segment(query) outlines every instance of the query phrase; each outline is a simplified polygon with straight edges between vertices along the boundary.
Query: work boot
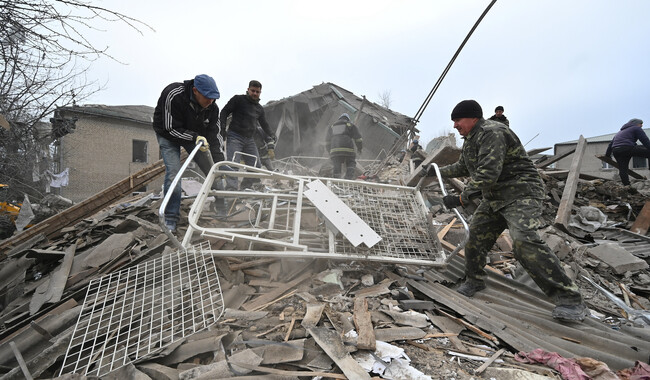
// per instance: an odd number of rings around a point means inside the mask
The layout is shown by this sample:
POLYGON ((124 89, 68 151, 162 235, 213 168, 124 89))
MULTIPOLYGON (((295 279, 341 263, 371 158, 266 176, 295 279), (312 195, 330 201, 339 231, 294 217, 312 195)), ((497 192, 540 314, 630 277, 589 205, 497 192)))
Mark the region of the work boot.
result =
POLYGON ((484 281, 466 280, 461 286, 456 289, 457 292, 467 297, 473 297, 477 292, 482 290, 486 288, 484 281))
POLYGON ((165 226, 173 233, 177 232, 176 231, 176 222, 172 220, 166 220, 165 222, 165 226))
POLYGON ((554 309, 552 313, 553 318, 563 322, 582 322, 586 316, 588 312, 586 307, 583 302, 579 304, 567 305, 557 305, 554 309))

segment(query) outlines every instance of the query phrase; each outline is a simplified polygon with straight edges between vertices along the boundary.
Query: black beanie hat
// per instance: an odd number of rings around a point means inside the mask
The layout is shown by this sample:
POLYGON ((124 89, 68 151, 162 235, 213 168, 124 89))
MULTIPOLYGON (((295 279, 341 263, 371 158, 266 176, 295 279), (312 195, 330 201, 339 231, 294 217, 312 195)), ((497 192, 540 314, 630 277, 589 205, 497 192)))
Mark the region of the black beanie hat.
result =
POLYGON ((451 114, 451 119, 453 120, 463 118, 483 118, 482 107, 474 100, 463 100, 455 106, 451 114))
POLYGON ((502 106, 498 106, 495 108, 495 112, 500 111, 498 110, 503 111, 504 111, 504 107, 502 106))

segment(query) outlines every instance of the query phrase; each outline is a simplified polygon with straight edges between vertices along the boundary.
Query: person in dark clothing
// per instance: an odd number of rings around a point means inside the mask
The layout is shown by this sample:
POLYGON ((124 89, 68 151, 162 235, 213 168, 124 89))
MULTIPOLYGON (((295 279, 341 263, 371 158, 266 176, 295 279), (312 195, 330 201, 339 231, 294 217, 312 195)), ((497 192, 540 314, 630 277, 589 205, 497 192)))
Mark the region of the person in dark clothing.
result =
MULTIPOLYGON (((487 254, 504 229, 508 228, 513 241, 514 256, 519 261, 542 291, 555 302, 556 306, 552 313, 553 318, 571 322, 582 321, 587 311, 577 285, 565 273, 558 258, 536 232, 542 225, 543 201, 546 195, 542 179, 515 133, 502 123, 483 119, 481 106, 475 100, 464 100, 455 107, 450 115, 454 125, 464 140, 461 155, 457 162, 441 168, 440 173, 444 178, 467 177, 471 178, 460 195, 447 195, 441 199, 443 203, 449 209, 464 205, 476 198, 483 198, 471 219, 469 237, 465 247, 465 281, 456 291, 468 297, 486 288, 485 280, 486 274, 485 269, 487 254)), ((428 170, 426 175, 436 175, 432 170, 428 170)))
POLYGON ((414 169, 417 169, 426 157, 426 153, 425 155, 423 148, 419 143, 420 136, 416 135, 411 143, 409 147, 409 152, 408 157, 413 161, 414 169))
POLYGON ((341 178, 341 166, 346 165, 346 170, 345 179, 354 179, 356 168, 356 153, 354 147, 355 143, 360 156, 362 152, 362 138, 357 126, 350 122, 350 118, 347 113, 343 113, 335 123, 329 126, 326 137, 326 148, 330 155, 330 159, 333 166, 333 178, 341 178))
POLYGON ((642 128, 643 124, 642 120, 634 118, 629 121, 621 127, 607 147, 605 155, 610 158, 612 153, 619 166, 619 175, 624 186, 630 185, 628 170, 629 160, 634 157, 650 158, 650 140, 642 128), (640 141, 643 145, 637 145, 636 141, 640 141))
POLYGON ((270 171, 274 170, 272 163, 272 161, 275 157, 274 148, 275 150, 275 141, 269 136, 268 136, 260 126, 257 126, 256 131, 254 138, 258 151, 260 157, 261 163, 264 167, 270 171))
POLYGON ((504 112, 504 107, 502 106, 497 106, 495 109, 495 115, 491 116, 488 120, 493 120, 504 124, 509 127, 509 121, 505 115, 503 114, 504 112))
MULTIPOLYGON (((220 129, 219 114, 219 109, 215 102, 220 96, 216 83, 212 77, 202 74, 191 80, 187 80, 182 83, 176 82, 165 87, 160 96, 154 111, 153 126, 160 148, 161 155, 165 164, 164 192, 168 193, 171 183, 181 167, 180 148, 183 147, 187 152, 191 152, 200 141, 203 145, 193 159, 206 176, 211 168, 208 152, 214 162, 224 161, 223 141, 220 129)), ((180 213, 181 191, 181 182, 175 187, 165 210, 165 224, 173 232, 179 219, 180 213)))
MULTIPOLYGON (((222 110, 220 118, 223 127, 222 133, 226 141, 226 159, 229 161, 238 162, 242 159, 246 165, 261 167, 259 153, 254 140, 254 136, 258 123, 266 134, 271 137, 273 141, 277 140, 275 133, 271 130, 265 116, 263 107, 259 104, 262 85, 258 80, 250 80, 246 94, 233 96, 222 110), (227 117, 232 115, 229 126, 226 128, 227 117), (242 153, 235 158, 235 152, 242 153)), ((229 190, 238 190, 238 185, 236 177, 227 177, 226 182, 226 188, 229 190)))

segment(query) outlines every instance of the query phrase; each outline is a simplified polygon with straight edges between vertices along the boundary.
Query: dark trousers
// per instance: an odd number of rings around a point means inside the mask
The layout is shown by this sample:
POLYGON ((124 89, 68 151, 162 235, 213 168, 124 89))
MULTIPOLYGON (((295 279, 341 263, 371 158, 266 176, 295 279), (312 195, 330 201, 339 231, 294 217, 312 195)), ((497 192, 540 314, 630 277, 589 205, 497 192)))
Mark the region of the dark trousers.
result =
POLYGON ((637 145, 635 146, 631 146, 619 147, 613 148, 612 152, 615 159, 618 164, 619 168, 619 175, 624 186, 626 186, 630 184, 628 172, 629 161, 630 161, 632 157, 637 157, 650 158, 650 151, 643 146, 637 145))
POLYGON ((341 178, 341 169, 342 165, 345 165, 346 169, 345 179, 355 179, 356 165, 356 156, 331 156, 330 158, 333 165, 333 178, 341 178))
MULTIPOLYGON (((167 195, 172 182, 180 170, 182 165, 180 157, 182 146, 189 154, 195 147, 194 143, 190 141, 185 142, 181 144, 177 142, 169 140, 159 134, 155 134, 159 143, 160 151, 165 165, 164 192, 167 195)), ((177 222, 180 216, 181 198, 181 181, 179 181, 173 191, 165 210, 165 220, 177 222)), ((194 160, 197 164, 202 172, 207 176, 211 169, 209 153, 200 151, 194 156, 194 160)), ((221 190, 220 181, 216 181, 212 186, 213 190, 221 190)), ((223 202, 223 199, 217 199, 216 202, 223 202)))
POLYGON ((571 305, 583 302, 577 286, 565 273, 558 258, 539 236, 536 230, 541 227, 542 201, 535 199, 519 199, 514 202, 497 210, 491 208, 488 201, 481 202, 474 214, 471 222, 469 239, 465 247, 465 259, 466 263, 465 272, 468 280, 483 281, 486 276, 485 267, 487 260, 487 254, 505 228, 508 228, 513 242, 513 252, 516 259, 526 270, 542 291, 558 305, 571 305))

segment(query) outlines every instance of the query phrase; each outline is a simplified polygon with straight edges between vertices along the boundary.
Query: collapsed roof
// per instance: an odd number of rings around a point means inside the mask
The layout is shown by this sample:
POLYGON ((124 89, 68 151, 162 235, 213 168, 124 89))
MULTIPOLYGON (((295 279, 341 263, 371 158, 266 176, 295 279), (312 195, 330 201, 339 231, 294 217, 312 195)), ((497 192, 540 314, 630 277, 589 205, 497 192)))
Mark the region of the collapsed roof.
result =
POLYGON ((409 117, 369 101, 364 97, 360 98, 351 92, 330 82, 317 85, 311 89, 290 97, 270 102, 264 106, 266 117, 271 126, 277 126, 276 133, 278 137, 276 152, 277 157, 300 156, 315 156, 319 157, 325 155, 325 136, 328 126, 338 119, 341 114, 348 113, 353 121, 359 128, 364 141, 364 149, 363 156, 367 158, 376 158, 382 150, 389 149, 399 137, 414 126, 414 121, 409 117))

